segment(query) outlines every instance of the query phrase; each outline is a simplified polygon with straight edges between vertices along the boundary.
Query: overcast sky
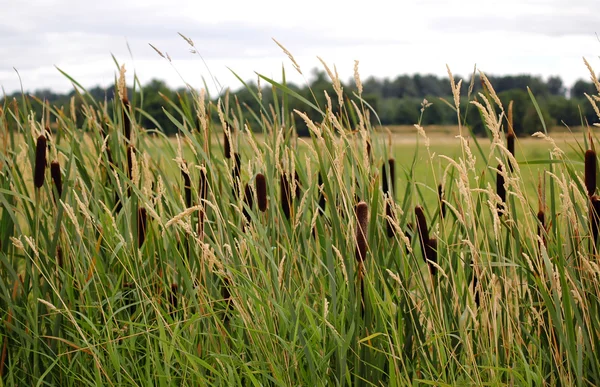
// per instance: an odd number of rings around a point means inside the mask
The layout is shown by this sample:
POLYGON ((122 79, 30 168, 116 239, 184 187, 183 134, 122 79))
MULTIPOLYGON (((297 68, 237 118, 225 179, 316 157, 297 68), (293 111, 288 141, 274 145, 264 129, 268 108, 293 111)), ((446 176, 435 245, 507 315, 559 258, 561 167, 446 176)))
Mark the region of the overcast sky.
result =
POLYGON ((201 87, 203 76, 212 85, 211 72, 222 86, 236 88, 241 85, 230 72, 229 67, 246 80, 256 79, 255 72, 279 79, 283 64, 290 79, 298 83, 304 82, 287 57, 271 38, 275 38, 293 54, 307 79, 311 79, 311 69, 320 66, 317 55, 336 67, 343 80, 352 78, 354 60, 359 60, 361 76, 393 77, 400 74, 429 73, 445 76, 447 63, 454 73, 465 76, 471 73, 474 65, 488 74, 497 75, 526 73, 545 76, 560 75, 568 87, 576 80, 590 78, 581 58, 585 57, 600 72, 600 45, 596 33, 600 34, 600 17, 597 0, 444 0, 349 1, 213 0, 209 1, 105 0, 92 2, 81 0, 0 0, 0 84, 8 94, 20 88, 16 68, 26 91, 48 88, 61 92, 72 90, 71 84, 55 67, 62 69, 86 87, 111 85, 117 70, 111 55, 126 65, 129 83, 135 70, 143 84, 155 77, 164 80, 172 87, 182 86, 186 82, 197 88, 201 87), (190 46, 179 36, 178 31, 192 39, 200 55, 190 53, 190 46), (170 56, 172 63, 162 58, 150 47, 149 43, 170 56))

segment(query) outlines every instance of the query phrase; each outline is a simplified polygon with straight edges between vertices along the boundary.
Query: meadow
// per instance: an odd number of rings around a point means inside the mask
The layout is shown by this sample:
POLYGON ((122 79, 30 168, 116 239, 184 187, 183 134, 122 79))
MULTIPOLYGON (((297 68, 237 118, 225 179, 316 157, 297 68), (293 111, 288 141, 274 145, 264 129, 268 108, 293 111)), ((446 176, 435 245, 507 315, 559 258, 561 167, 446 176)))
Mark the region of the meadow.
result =
MULTIPOLYGON (((94 101, 74 79, 82 103, 83 125, 64 109, 27 98, 6 102, 0 111, 0 323, 2 385, 339 385, 596 385, 600 380, 600 341, 597 237, 600 223, 594 127, 590 126, 568 134, 538 133, 535 138, 515 138, 511 128, 511 106, 503 106, 483 73, 485 92, 473 96, 464 85, 451 83, 457 120, 456 133, 435 135, 415 122, 414 133, 391 134, 376 124, 376 115, 362 98, 360 78, 356 70, 357 93, 346 95, 334 73, 326 67, 334 87, 339 110, 301 99, 307 108, 319 111, 323 120, 313 123, 302 110, 288 110, 288 100, 300 97, 284 83, 263 77, 272 87, 275 104, 249 112, 227 96, 211 100, 204 90, 190 89, 194 99, 165 100, 178 114, 168 116, 179 135, 173 139, 137 123, 146 113, 129 98, 122 66, 115 101, 94 101), (486 125, 488 138, 472 137, 460 97, 468 97, 486 125), (300 117, 310 130, 310 138, 296 137, 293 117, 300 117), (32 103, 45 104, 41 118, 30 113, 32 103), (215 110, 220 121, 210 122, 215 110)), ((424 102, 420 116, 427 114, 428 103, 424 102)), ((588 98, 595 107, 600 95, 588 98)))

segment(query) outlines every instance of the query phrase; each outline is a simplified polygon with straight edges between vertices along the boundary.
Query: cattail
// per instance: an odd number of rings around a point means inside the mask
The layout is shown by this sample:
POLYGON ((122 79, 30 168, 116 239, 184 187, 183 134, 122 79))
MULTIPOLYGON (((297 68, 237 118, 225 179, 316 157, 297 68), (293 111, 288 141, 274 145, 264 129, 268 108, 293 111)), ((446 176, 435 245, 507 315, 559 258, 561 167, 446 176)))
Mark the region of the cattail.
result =
POLYGON ((231 157, 231 147, 230 138, 227 130, 224 130, 223 135, 224 133, 224 157, 228 159, 232 158, 231 157))
POLYGON ((597 244, 598 236, 598 232, 600 228, 600 197, 594 194, 590 199, 590 215, 589 215, 591 226, 591 232, 593 239, 594 246, 598 245, 597 244))
POLYGON ((433 264, 437 264, 437 239, 431 237, 427 242, 425 246, 425 253, 426 251, 425 257, 427 261, 431 275, 434 276, 437 274, 437 267, 433 264))
POLYGON ((244 193, 244 202, 246 206, 243 209, 243 214, 245 218, 249 223, 251 219, 250 214, 247 209, 247 208, 252 209, 253 205, 253 194, 251 186, 249 184, 245 184, 244 193))
POLYGON ((546 243, 546 239, 545 218, 545 213, 543 209, 540 209, 537 214, 537 218, 539 222, 538 227, 538 234, 541 239, 545 247, 546 243))
POLYGON ((291 195, 290 184, 287 177, 285 173, 282 173, 280 181, 280 188, 281 202, 282 210, 286 218, 290 220, 291 206, 291 195))
MULTIPOLYGON (((325 212, 326 203, 325 196, 323 192, 323 190, 319 189, 319 196, 318 203, 321 210, 321 214, 325 212)), ((319 173, 318 178, 318 182, 319 188, 322 184, 323 186, 323 179, 321 173, 319 173)))
POLYGON ((442 184, 439 184, 438 187, 438 198, 440 205, 440 212, 441 218, 445 218, 446 208, 444 200, 444 193, 442 184))
POLYGON ((128 174, 128 178, 132 180, 133 168, 133 154, 135 150, 134 146, 130 145, 127 148, 127 156, 128 174))
POLYGON ((64 263, 63 252, 61 246, 57 246, 56 251, 56 257, 58 266, 62 268, 64 263))
POLYGON ((478 286, 478 279, 474 269, 473 274, 473 285, 474 299, 475 303, 477 306, 478 308, 480 305, 480 294, 478 286))
POLYGON ((295 177, 295 196, 296 198, 300 198, 301 196, 301 183, 298 172, 296 171, 294 175, 295 177))
POLYGON ((138 244, 138 248, 142 246, 145 240, 146 229, 147 223, 147 215, 146 210, 144 207, 140 207, 139 209, 138 207, 137 218, 137 224, 138 244))
POLYGON ((368 216, 368 206, 366 202, 362 201, 356 205, 355 211, 355 215, 357 224, 356 231, 356 259, 362 264, 365 260, 367 251, 368 243, 367 238, 368 216))
POLYGON ((204 209, 205 203, 204 203, 207 199, 208 186, 208 182, 205 169, 201 167, 200 171, 199 188, 199 198, 202 208, 199 212, 198 218, 198 234, 199 236, 203 235, 203 229, 205 212, 204 209))
POLYGON ((504 185, 505 180, 501 172, 502 172, 502 165, 500 164, 499 163, 498 168, 496 183, 496 191, 499 197, 500 197, 501 203, 498 203, 498 207, 497 208, 499 217, 501 214, 502 216, 502 207, 503 207, 502 203, 505 203, 506 199, 506 191, 504 185))
POLYGON ((393 222, 391 219, 394 219, 394 214, 393 209, 389 201, 386 200, 385 205, 386 220, 387 236, 390 238, 394 237, 395 233, 395 230, 393 222))
POLYGON ((131 118, 130 103, 126 96, 124 96, 122 100, 123 106, 123 118, 124 134, 127 139, 131 142, 132 138, 131 137, 131 118))
POLYGON ((417 228, 418 236, 419 234, 420 243, 424 258, 425 260, 427 255, 426 246, 429 240, 429 234, 427 226, 427 223, 423 208, 420 206, 415 206, 415 212, 417 228))
POLYGON ((267 208, 267 195, 266 180, 263 174, 260 173, 256 175, 255 183, 256 185, 257 201, 260 212, 265 212, 267 208))
POLYGON ((169 301, 170 307, 170 312, 169 312, 171 315, 176 312, 176 311, 178 307, 178 285, 174 283, 171 285, 169 301))
MULTIPOLYGON (((188 208, 192 206, 192 200, 191 181, 190 176, 188 172, 187 173, 186 168, 182 168, 181 171, 182 176, 184 183, 185 201, 186 205, 188 208)), ((184 162, 186 166, 188 164, 184 162)))
POLYGON ((597 163, 596 154, 593 149, 590 149, 585 152, 585 184, 587 191, 588 195, 590 196, 594 195, 596 188, 596 168, 597 163))
POLYGON ((394 197, 395 187, 395 159, 390 158, 387 162, 383 164, 382 171, 382 186, 384 194, 388 193, 390 197, 394 197), (391 186, 388 184, 391 183, 391 186))
POLYGON ((234 197, 238 197, 239 193, 240 176, 241 168, 241 158, 239 154, 240 153, 234 153, 234 163, 232 171, 233 184, 233 188, 232 190, 234 197))
POLYGON ((34 174, 34 184, 36 188, 40 188, 43 186, 46 166, 46 154, 47 140, 44 135, 40 135, 37 139, 36 148, 36 154, 34 174))
MULTIPOLYGON (((508 109, 508 128, 506 136, 507 144, 507 148, 510 153, 514 158, 515 155, 515 142, 516 136, 514 131, 513 122, 513 101, 510 101, 508 109)), ((512 160, 509 164, 509 168, 512 173, 513 170, 512 160)))
POLYGON ((51 176, 59 199, 62 195, 62 182, 60 166, 58 161, 52 161, 50 167, 51 176))

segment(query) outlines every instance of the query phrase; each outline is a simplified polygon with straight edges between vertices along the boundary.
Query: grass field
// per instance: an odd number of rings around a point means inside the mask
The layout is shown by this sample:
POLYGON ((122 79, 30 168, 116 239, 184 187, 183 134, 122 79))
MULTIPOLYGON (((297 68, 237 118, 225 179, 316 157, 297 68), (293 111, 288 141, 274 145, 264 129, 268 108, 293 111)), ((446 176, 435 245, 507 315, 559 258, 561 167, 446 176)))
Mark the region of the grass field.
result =
MULTIPOLYGON (((464 142, 451 131, 425 128, 417 133, 395 130, 390 138, 383 129, 372 126, 360 95, 349 96, 341 111, 323 108, 321 123, 312 122, 300 111, 287 111, 286 99, 297 97, 284 85, 271 80, 277 104, 252 113, 229 109, 226 97, 215 104, 196 91, 194 100, 171 101, 179 114, 169 117, 180 133, 176 140, 141 129, 135 119, 143 113, 129 103, 121 77, 112 116, 103 102, 83 97, 84 128, 56 107, 47 106, 44 117, 30 117, 27 98, 0 111, 0 281, 1 345, 0 372, 2 385, 342 385, 597 385, 600 381, 599 270, 597 250, 600 198, 596 195, 597 157, 590 141, 599 142, 592 130, 556 134, 556 139, 518 138, 513 149, 510 143, 510 108, 496 105, 492 84, 483 95, 469 96, 486 120, 488 139, 470 138, 468 126, 456 112, 464 142), (292 114, 305 119, 312 137, 298 140, 290 123, 292 114), (219 111, 220 123, 208 124, 210 109, 219 111), (259 133, 247 132, 240 123, 251 122, 259 133)), ((339 89, 335 98, 345 101, 339 89)))

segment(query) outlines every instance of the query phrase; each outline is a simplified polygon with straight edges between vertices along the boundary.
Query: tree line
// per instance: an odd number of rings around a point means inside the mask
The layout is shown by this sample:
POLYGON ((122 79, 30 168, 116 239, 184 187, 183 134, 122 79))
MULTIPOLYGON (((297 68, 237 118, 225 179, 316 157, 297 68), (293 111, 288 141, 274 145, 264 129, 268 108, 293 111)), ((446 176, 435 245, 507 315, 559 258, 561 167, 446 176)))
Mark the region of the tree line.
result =
MULTIPOLYGON (((599 94, 592 83, 580 79, 569 88, 565 86, 560 77, 550 77, 545 80, 541 77, 529 75, 487 76, 505 107, 512 100, 514 104, 513 114, 514 128, 517 134, 530 134, 543 129, 538 113, 527 90, 528 86, 537 102, 547 127, 562 126, 574 127, 597 122, 598 118, 585 95, 599 94)), ((453 106, 449 78, 432 75, 413 74, 387 78, 370 77, 363 81, 362 99, 377 113, 371 115, 372 123, 386 125, 411 125, 418 122, 421 114, 421 105, 424 99, 432 103, 422 116, 422 125, 456 125, 456 114, 443 98, 453 106)), ((188 89, 170 89, 163 81, 155 79, 144 86, 129 90, 134 105, 148 114, 137 115, 138 123, 146 129, 157 128, 171 136, 178 131, 165 112, 177 117, 177 112, 169 102, 186 99, 191 107, 192 97, 188 89)), ((280 103, 281 95, 275 95, 270 87, 263 85, 259 93, 257 83, 248 83, 246 87, 230 93, 229 98, 234 117, 240 113, 252 129, 254 116, 249 111, 260 112, 260 102, 265 106, 273 104, 276 97, 280 103), (261 102, 256 99, 260 93, 261 102)), ((324 109, 327 104, 324 91, 330 95, 335 112, 339 108, 332 83, 324 72, 314 70, 312 80, 308 85, 300 86, 292 84, 286 85, 290 90, 324 109)), ((479 74, 462 79, 461 100, 461 114, 466 115, 466 121, 476 134, 483 134, 485 129, 477 109, 469 103, 468 90, 471 86, 470 100, 481 99, 478 95, 483 89, 479 74)), ((39 102, 45 100, 53 106, 61 107, 68 115, 71 108, 71 99, 75 98, 75 111, 81 112, 80 106, 84 99, 76 90, 66 94, 55 93, 50 90, 38 90, 26 97, 32 100, 31 109, 37 117, 41 117, 43 108, 39 102)), ((287 102, 289 111, 296 109, 306 112, 313 121, 319 122, 322 118, 318 112, 296 98, 288 97, 287 102)), ((115 86, 105 88, 97 86, 87 90, 88 95, 98 101, 114 101, 115 86)), ((347 95, 352 96, 358 101, 354 79, 341 83, 347 95)), ((307 135, 308 131, 303 121, 297 117, 293 117, 298 135, 307 135)), ((0 106, 6 106, 9 101, 23 97, 19 91, 0 99, 0 106)), ((218 122, 216 108, 210 111, 214 122, 218 122)), ((84 126, 85 117, 77 117, 84 126)), ((462 78, 456 77, 455 83, 462 78)))

